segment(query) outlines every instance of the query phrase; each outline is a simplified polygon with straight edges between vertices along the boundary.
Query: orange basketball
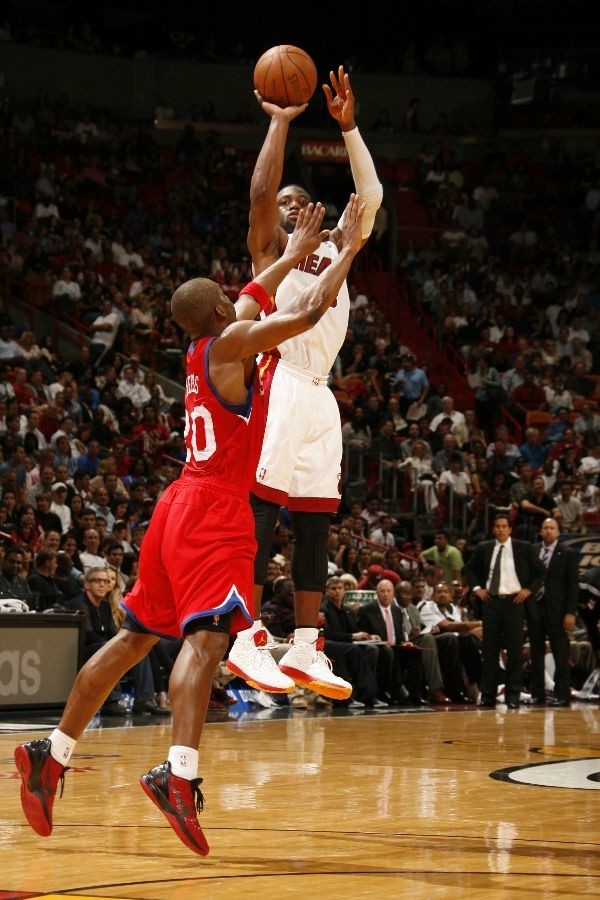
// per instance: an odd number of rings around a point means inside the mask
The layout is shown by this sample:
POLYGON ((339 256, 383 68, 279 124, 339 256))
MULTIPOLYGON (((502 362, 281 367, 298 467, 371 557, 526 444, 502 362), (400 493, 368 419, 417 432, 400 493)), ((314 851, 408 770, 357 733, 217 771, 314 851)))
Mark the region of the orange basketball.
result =
POLYGON ((308 102, 314 93, 317 85, 317 70, 312 58, 301 48, 287 44, 277 46, 265 51, 256 63, 254 71, 254 86, 262 98, 283 108, 290 106, 297 106, 308 102))

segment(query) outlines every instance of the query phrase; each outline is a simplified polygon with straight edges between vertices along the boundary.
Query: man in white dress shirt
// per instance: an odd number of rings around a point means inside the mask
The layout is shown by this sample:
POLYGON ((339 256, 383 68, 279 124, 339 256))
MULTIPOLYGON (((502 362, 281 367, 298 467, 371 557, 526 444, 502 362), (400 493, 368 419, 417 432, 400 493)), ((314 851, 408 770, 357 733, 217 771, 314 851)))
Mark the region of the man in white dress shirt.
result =
POLYGON ((429 430, 433 433, 435 433, 441 421, 447 418, 451 419, 453 425, 464 424, 465 420, 463 413, 454 409, 454 402, 452 397, 448 396, 444 396, 441 400, 442 411, 438 414, 434 416, 429 425, 429 430))

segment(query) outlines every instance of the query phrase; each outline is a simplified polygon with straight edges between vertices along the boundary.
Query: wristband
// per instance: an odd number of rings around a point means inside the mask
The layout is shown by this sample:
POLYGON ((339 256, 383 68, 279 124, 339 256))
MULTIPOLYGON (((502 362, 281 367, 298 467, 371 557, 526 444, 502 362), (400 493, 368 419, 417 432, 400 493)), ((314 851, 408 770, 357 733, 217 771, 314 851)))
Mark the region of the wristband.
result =
POLYGON ((244 294, 249 294, 259 305, 260 311, 263 312, 272 305, 272 299, 261 285, 257 281, 252 281, 240 290, 239 294, 240 298, 244 294))

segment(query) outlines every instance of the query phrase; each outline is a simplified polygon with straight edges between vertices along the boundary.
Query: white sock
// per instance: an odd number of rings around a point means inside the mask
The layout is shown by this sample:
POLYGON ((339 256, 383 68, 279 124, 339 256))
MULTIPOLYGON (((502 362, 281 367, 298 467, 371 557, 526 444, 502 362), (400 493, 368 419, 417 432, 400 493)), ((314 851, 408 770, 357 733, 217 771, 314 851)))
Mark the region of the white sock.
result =
POLYGON ((296 628, 294 634, 294 643, 300 643, 302 642, 311 644, 316 642, 318 638, 318 628, 305 628, 296 628))
POLYGON ((254 621, 252 625, 248 628, 242 630, 238 632, 238 638, 241 640, 247 641, 251 640, 256 632, 264 627, 261 620, 259 619, 254 621))
POLYGON ((191 780, 197 777, 198 767, 199 751, 190 747, 174 745, 169 748, 168 760, 171 764, 171 770, 173 775, 189 780, 191 780))
POLYGON ((58 762, 64 766, 67 766, 70 758, 76 745, 77 741, 62 732, 56 728, 49 737, 51 744, 51 756, 58 762))

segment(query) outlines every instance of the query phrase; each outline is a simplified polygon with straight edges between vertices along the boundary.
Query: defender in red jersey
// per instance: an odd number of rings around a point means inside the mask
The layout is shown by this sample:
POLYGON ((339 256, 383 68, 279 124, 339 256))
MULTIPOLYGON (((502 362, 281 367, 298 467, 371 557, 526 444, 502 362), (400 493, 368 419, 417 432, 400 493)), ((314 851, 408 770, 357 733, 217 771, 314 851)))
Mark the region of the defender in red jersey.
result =
MULTIPOLYGON (((336 262, 316 284, 299 296, 295 308, 270 316, 268 320, 236 323, 234 306, 215 282, 200 277, 178 287, 171 301, 172 316, 191 338, 186 385, 186 431, 187 459, 182 476, 165 491, 156 508, 143 544, 138 582, 123 602, 127 615, 121 631, 80 669, 57 729, 46 739, 18 745, 14 755, 22 781, 20 802, 28 822, 38 834, 51 834, 54 797, 79 736, 120 678, 147 653, 162 635, 184 639, 170 677, 169 689, 173 715, 173 736, 167 760, 140 777, 141 785, 185 845, 202 856, 210 852, 196 815, 204 803, 197 774, 198 750, 214 672, 227 649, 229 634, 253 619, 247 608, 252 596, 254 541, 253 519, 248 498, 264 425, 254 355, 314 326, 333 301, 359 247, 363 206, 353 194, 347 207, 344 246, 336 262)), ((284 255, 243 290, 264 306, 289 270, 317 247, 327 232, 320 231, 324 209, 311 204, 300 217, 284 255)))

